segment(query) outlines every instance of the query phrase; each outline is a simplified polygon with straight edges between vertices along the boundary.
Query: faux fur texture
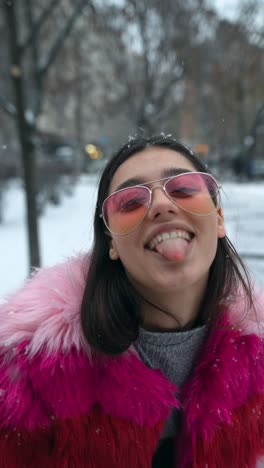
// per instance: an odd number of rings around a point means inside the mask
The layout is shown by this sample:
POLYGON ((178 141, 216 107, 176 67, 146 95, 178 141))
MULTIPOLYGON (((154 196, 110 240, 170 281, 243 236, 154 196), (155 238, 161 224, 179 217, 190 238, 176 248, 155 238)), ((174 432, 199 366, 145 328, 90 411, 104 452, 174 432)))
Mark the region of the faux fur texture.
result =
POLYGON ((0 307, 0 349, 2 356, 2 364, 0 368, 0 386, 2 397, 0 404, 0 421, 5 426, 32 429, 50 424, 50 416, 70 418, 87 413, 94 404, 100 404, 105 411, 113 416, 126 418, 139 424, 153 425, 168 414, 171 407, 180 407, 174 395, 176 389, 160 372, 148 369, 138 358, 132 349, 118 358, 103 358, 91 359, 91 351, 85 342, 81 332, 80 319, 80 308, 88 262, 85 258, 71 260, 59 266, 42 270, 33 277, 23 289, 10 298, 8 302, 0 307))
POLYGON ((42 269, 36 272, 19 291, 7 298, 6 302, 0 305, 0 345, 2 351, 14 347, 17 343, 28 342, 28 352, 31 357, 36 354, 44 347, 48 353, 55 353, 59 350, 66 353, 73 345, 77 350, 84 349, 89 350, 82 334, 80 323, 80 309, 89 263, 89 256, 84 256, 75 257, 55 266, 42 269))
POLYGON ((219 427, 230 427, 233 423, 233 413, 243 407, 246 402, 259 394, 263 398, 264 388, 264 376, 263 341, 257 335, 241 335, 241 329, 234 329, 226 311, 225 316, 221 319, 212 331, 198 359, 198 363, 191 377, 182 390, 182 395, 184 411, 184 423, 179 440, 184 462, 182 466, 187 466, 192 457, 199 439, 203 440, 205 444, 209 443, 219 427))
POLYGON ((1 468, 114 468, 150 468, 153 454, 157 445, 164 421, 160 421, 154 428, 139 425, 120 418, 111 417, 103 412, 97 405, 91 411, 88 416, 84 415, 72 419, 58 418, 53 421, 48 430, 34 430, 34 443, 32 443, 32 433, 26 430, 21 431, 15 430, 8 433, 0 432, 0 447, 1 459, 0 464, 1 468))
POLYGON ((257 466, 261 466, 260 456, 264 454, 264 440, 263 436, 264 430, 264 420, 263 416, 264 408, 264 400, 263 394, 250 399, 233 412, 230 424, 228 425, 221 424, 217 429, 213 437, 206 442, 200 436, 197 442, 194 459, 196 460, 195 466, 204 466, 207 464, 212 468, 225 468, 229 466, 232 459, 232 467, 243 467, 254 468, 258 462, 257 466))
MULTIPOLYGON (((89 262, 86 256, 79 256, 55 267, 42 269, 19 291, 0 306, 0 418, 2 430, 13 429, 25 431, 40 431, 45 427, 52 432, 58 421, 72 421, 90 414, 98 407, 102 413, 116 420, 128 421, 141 427, 152 428, 155 434, 158 426, 164 423, 172 407, 179 407, 179 402, 175 396, 176 389, 159 371, 148 369, 140 360, 133 349, 116 358, 94 357, 82 334, 80 322, 80 308, 89 262)), ((184 412, 183 426, 178 441, 179 466, 186 467, 194 461, 195 467, 206 466, 206 460, 210 460, 208 467, 224 468, 223 460, 228 460, 228 453, 232 451, 227 441, 227 453, 223 452, 223 440, 231 441, 233 426, 239 433, 236 447, 245 444, 248 436, 246 431, 251 431, 251 444, 253 448, 248 456, 248 466, 253 466, 257 459, 263 455, 262 435, 264 428, 262 410, 264 395, 264 365, 263 322, 264 310, 263 299, 256 300, 257 318, 254 312, 246 310, 243 301, 238 301, 230 311, 226 311, 211 331, 200 355, 192 376, 181 391, 181 400, 184 412), (217 466, 212 463, 215 456, 218 461, 217 466), (253 412, 258 408, 258 418, 253 412)), ((40 432, 40 440, 48 445, 47 436, 40 432)), ((118 423, 110 422, 113 431, 118 423)), ((67 428, 68 442, 71 436, 67 428)), ((3 445, 4 434, 1 438, 3 445)))
MULTIPOLYGON (((32 356, 40 351, 43 347, 50 353, 61 351, 66 353, 73 345, 77 350, 84 349, 89 353, 89 348, 82 334, 80 323, 80 309, 89 263, 89 255, 79 255, 53 267, 44 268, 36 272, 21 289, 14 294, 9 296, 5 302, 0 305, 0 346, 3 353, 18 343, 28 341, 28 353, 32 356)), ((247 308, 243 297, 239 298, 232 306, 231 324, 243 335, 254 333, 258 335, 264 335, 264 295, 258 295, 256 305, 258 316, 257 320, 254 311, 247 308)))
POLYGON ((180 407, 174 395, 175 387, 163 377, 160 371, 151 371, 132 353, 120 359, 113 359, 92 365, 85 353, 74 349, 66 353, 59 353, 53 356, 42 352, 32 358, 25 354, 26 345, 21 347, 12 360, 0 367, 0 385, 2 396, 0 403, 0 423, 5 427, 11 426, 20 429, 32 429, 49 425, 51 416, 69 418, 87 414, 95 404, 99 404, 107 414, 128 419, 142 425, 152 426, 168 415, 170 407, 180 407))
POLYGON ((232 315, 231 319, 232 323, 232 326, 240 331, 242 335, 251 334, 255 334, 260 337, 264 338, 264 294, 259 292, 257 288, 252 288, 255 289, 254 294, 254 308, 250 308, 242 292, 237 296, 232 306, 232 315))

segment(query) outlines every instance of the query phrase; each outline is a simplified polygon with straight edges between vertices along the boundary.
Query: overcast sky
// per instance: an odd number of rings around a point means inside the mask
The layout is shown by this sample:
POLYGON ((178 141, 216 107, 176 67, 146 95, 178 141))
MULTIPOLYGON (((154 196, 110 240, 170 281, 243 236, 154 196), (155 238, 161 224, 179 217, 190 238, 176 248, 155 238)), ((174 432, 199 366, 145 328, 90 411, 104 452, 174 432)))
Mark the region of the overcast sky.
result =
POLYGON ((236 9, 239 3, 239 0, 212 0, 212 3, 222 15, 230 18, 231 17, 236 14, 236 9))

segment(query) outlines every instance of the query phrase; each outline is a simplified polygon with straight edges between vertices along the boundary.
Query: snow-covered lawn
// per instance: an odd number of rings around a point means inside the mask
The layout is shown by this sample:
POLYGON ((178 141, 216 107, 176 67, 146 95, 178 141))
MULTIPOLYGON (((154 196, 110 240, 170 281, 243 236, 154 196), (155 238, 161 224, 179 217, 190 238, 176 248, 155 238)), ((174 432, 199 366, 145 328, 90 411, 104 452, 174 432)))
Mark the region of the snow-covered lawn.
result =
MULTIPOLYGON (((97 178, 92 176, 82 178, 71 197, 64 196, 62 204, 58 206, 47 205, 45 213, 41 218, 39 223, 42 266, 49 266, 80 251, 86 251, 92 245, 93 231, 93 218, 96 199, 97 178)), ((4 222, 0 227, 0 298, 18 287, 28 275, 28 251, 26 231, 24 222, 25 214, 24 194, 17 181, 7 193, 5 200, 7 207, 5 213, 4 222)))
POLYGON ((228 183, 224 184, 222 194, 222 201, 224 209, 224 213, 227 229, 227 233, 237 250, 242 256, 249 269, 259 284, 264 286, 264 180, 256 183, 240 183, 242 184, 228 183), (261 256, 255 259, 254 256, 261 256))
MULTIPOLYGON (((40 219, 40 234, 42 258, 42 265, 51 265, 79 251, 87 251, 92 244, 93 230, 92 223, 96 198, 97 180, 96 176, 83 176, 76 188, 72 197, 64 197, 61 206, 48 206, 44 214, 40 219)), ((242 254, 248 253, 264 255, 264 182, 260 183, 240 184, 230 183, 224 184, 223 201, 224 211, 228 234, 238 251, 242 254)), ((24 196, 19 183, 15 181, 5 196, 6 209, 4 222, 0 227, 0 298, 18 287, 27 276, 28 269, 27 258, 28 254, 26 232, 24 221, 25 215, 24 196)), ((245 260, 259 283, 264 285, 264 259, 260 260, 245 260)))

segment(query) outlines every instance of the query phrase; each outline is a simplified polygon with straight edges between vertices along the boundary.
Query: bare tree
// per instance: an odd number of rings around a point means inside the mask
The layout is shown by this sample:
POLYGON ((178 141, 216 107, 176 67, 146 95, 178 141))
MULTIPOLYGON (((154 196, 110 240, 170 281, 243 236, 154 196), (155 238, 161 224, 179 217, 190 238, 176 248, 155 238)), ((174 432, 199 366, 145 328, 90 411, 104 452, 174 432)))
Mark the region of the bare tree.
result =
POLYGON ((236 16, 232 19, 214 17, 214 27, 208 41, 204 44, 200 58, 202 65, 195 81, 198 85, 199 95, 196 106, 199 110, 199 120, 203 122, 203 133, 207 141, 211 141, 214 146, 218 146, 222 152, 236 150, 243 144, 258 111, 263 102, 264 90, 263 74, 264 70, 264 58, 263 49, 264 45, 263 26, 263 17, 260 13, 261 2, 257 0, 243 0, 239 5, 236 16))
POLYGON ((199 45, 201 31, 206 20, 206 9, 204 0, 172 0, 156 1, 143 0, 139 2, 135 0, 126 0, 119 4, 110 1, 104 1, 97 19, 97 28, 106 39, 104 46, 105 57, 104 62, 108 62, 112 71, 111 76, 112 82, 111 91, 105 97, 105 105, 114 108, 119 112, 123 109, 133 117, 135 126, 151 132, 163 127, 165 122, 173 115, 182 95, 182 84, 189 71, 192 56, 199 45))
POLYGON ((5 96, 0 96, 0 105, 9 116, 15 118, 17 127, 17 133, 20 144, 23 170, 27 212, 28 240, 30 263, 30 268, 40 266, 40 254, 38 234, 36 199, 34 146, 37 127, 37 119, 41 111, 45 90, 45 83, 47 75, 64 43, 71 31, 77 19, 82 13, 86 6, 93 7, 91 2, 87 0, 79 0, 74 6, 67 8, 70 12, 58 32, 53 31, 51 35, 52 39, 48 52, 40 46, 41 30, 54 14, 55 9, 64 3, 60 0, 50 0, 44 7, 31 0, 24 0, 19 4, 12 0, 5 0, 3 5, 9 34, 10 75, 13 85, 13 102, 9 102, 5 96))

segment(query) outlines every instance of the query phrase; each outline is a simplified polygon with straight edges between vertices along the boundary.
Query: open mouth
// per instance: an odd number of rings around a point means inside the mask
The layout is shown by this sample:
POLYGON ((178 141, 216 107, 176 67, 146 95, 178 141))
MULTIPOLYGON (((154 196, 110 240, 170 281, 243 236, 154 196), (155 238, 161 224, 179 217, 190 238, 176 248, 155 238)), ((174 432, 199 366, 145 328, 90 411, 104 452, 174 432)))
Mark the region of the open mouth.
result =
POLYGON ((193 240, 194 234, 185 230, 172 230, 174 231, 164 232, 159 234, 151 239, 151 241, 146 244, 145 247, 147 249, 158 253, 157 246, 160 244, 164 242, 171 242, 176 240, 176 243, 178 240, 189 243, 193 240))

